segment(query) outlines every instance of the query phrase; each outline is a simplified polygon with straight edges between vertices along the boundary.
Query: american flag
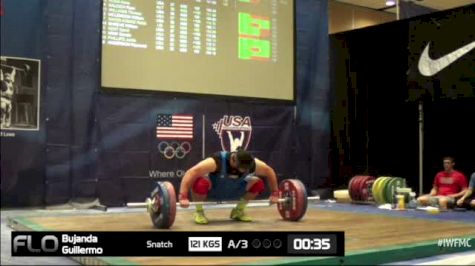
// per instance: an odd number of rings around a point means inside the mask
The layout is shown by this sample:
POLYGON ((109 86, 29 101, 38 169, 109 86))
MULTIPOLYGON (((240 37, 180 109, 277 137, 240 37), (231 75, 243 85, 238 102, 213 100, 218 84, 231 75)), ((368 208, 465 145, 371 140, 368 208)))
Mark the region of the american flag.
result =
POLYGON ((157 122, 156 135, 158 139, 193 139, 193 115, 182 115, 162 114, 158 114, 157 117, 157 122))

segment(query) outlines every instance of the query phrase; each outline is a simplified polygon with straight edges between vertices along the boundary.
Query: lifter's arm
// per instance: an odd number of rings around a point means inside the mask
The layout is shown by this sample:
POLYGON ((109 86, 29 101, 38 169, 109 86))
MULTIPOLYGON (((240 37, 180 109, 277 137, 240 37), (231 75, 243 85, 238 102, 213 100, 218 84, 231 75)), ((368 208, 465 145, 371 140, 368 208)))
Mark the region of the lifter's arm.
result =
POLYGON ((261 176, 265 176, 267 179, 269 187, 272 193, 273 192, 277 192, 278 190, 278 184, 277 177, 273 168, 272 168, 262 161, 258 159, 255 159, 256 166, 255 173, 256 175, 261 176))

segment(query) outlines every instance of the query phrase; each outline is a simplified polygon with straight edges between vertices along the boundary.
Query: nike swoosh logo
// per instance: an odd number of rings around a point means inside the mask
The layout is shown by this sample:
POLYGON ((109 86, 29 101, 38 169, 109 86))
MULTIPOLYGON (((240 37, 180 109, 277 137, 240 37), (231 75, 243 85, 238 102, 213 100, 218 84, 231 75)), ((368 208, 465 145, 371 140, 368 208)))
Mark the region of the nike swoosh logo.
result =
POLYGON ((475 41, 470 43, 446 55, 434 60, 430 58, 429 53, 430 41, 426 46, 421 55, 418 64, 418 68, 420 73, 424 76, 430 77, 436 74, 457 60, 461 57, 469 52, 475 48, 475 41))

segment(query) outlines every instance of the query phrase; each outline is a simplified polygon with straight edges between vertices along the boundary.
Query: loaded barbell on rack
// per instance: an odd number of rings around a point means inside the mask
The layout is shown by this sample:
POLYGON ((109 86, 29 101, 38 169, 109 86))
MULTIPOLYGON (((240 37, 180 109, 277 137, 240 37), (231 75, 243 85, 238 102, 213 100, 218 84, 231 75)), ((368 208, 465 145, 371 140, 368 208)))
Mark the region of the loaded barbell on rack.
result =
MULTIPOLYGON (((176 201, 176 194, 173 186, 169 181, 157 182, 155 189, 151 192, 151 197, 147 198, 146 202, 136 203, 128 203, 126 207, 133 208, 142 208, 146 207, 150 215, 153 224, 156 228, 167 229, 171 227, 175 221, 176 209, 179 205, 176 201)), ((296 179, 285 179, 280 182, 279 187, 279 199, 277 205, 278 212, 284 220, 291 221, 298 221, 303 218, 306 212, 308 201, 320 201, 320 196, 308 197, 304 184, 296 179)), ((271 205, 270 200, 251 200, 248 205, 249 207, 256 206, 262 206, 271 205)), ((218 205, 223 203, 206 201, 207 202, 190 202, 190 206, 199 204, 208 205, 218 205)), ((235 203, 238 201, 228 201, 224 203, 235 203)))

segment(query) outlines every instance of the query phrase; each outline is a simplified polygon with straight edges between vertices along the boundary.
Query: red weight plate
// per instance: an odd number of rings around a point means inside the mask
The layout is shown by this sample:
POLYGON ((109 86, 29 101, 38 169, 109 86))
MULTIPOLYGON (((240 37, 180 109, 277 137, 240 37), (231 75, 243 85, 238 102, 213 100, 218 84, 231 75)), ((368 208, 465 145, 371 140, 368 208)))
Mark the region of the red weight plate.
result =
POLYGON ((289 199, 285 202, 280 202, 276 205, 280 214, 284 220, 294 221, 298 221, 305 215, 307 207, 307 193, 305 187, 299 180, 291 179, 284 179, 279 185, 279 198, 289 199))
POLYGON ((369 195, 369 187, 372 182, 374 179, 374 177, 370 176, 365 176, 360 183, 360 184, 359 188, 360 200, 364 201, 368 201, 369 195))
POLYGON ((353 201, 357 201, 358 200, 357 189, 356 190, 357 184, 361 176, 354 176, 353 179, 351 186, 352 197, 351 197, 353 201))
POLYGON ((172 226, 175 220, 176 214, 176 195, 174 187, 169 181, 164 181, 166 182, 163 182, 167 189, 169 198, 169 215, 168 228, 172 226))
POLYGON ((358 176, 356 180, 353 185, 353 192, 355 196, 355 200, 357 201, 361 201, 360 189, 360 185, 363 180, 366 177, 364 176, 358 176))
POLYGON ((353 193, 353 184, 355 181, 357 177, 358 176, 355 176, 351 178, 348 186, 348 189, 350 197, 353 200, 355 200, 355 197, 353 193))

